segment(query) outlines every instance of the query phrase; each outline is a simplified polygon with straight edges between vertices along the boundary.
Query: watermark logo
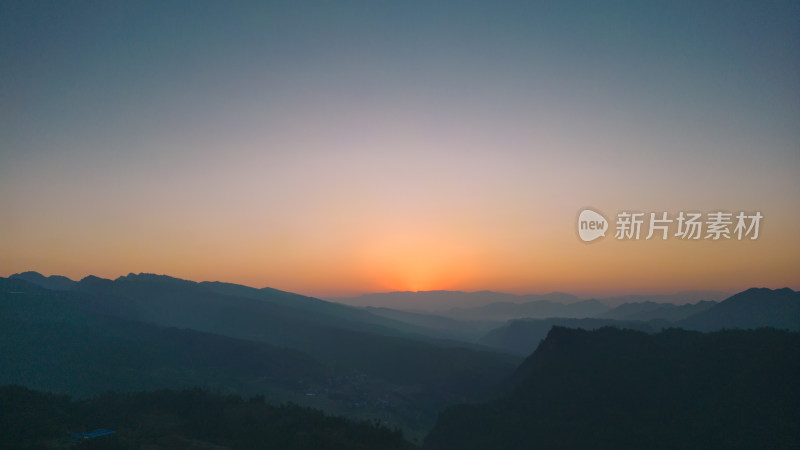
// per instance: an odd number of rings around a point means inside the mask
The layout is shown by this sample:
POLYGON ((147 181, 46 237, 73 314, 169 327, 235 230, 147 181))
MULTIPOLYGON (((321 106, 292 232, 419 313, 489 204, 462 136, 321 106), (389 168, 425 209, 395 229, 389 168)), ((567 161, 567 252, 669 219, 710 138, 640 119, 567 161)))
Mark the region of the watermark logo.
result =
POLYGON ((604 237, 609 225, 604 216, 597 212, 590 209, 585 209, 580 212, 578 220, 578 232, 580 239, 586 242, 590 242, 601 237, 604 237))
MULTIPOLYGON (((761 219, 764 217, 759 210, 752 213, 741 211, 736 214, 730 212, 716 211, 706 213, 681 211, 672 215, 667 212, 654 212, 646 213, 640 212, 622 211, 617 214, 616 219, 614 238, 618 240, 643 240, 676 238, 682 240, 756 240, 759 236, 761 219)), ((578 220, 578 235, 583 242, 590 242, 604 236, 610 225, 603 215, 590 209, 585 209, 580 212, 578 220)))

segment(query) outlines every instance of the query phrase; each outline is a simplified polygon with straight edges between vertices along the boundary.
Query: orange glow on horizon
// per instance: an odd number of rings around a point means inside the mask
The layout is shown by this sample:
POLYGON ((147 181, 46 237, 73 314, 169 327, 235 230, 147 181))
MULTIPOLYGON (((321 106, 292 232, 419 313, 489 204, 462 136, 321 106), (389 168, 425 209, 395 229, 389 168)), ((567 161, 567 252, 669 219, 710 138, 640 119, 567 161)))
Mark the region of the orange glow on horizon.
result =
POLYGON ((198 281, 216 280, 326 297, 399 290, 500 291, 519 294, 561 291, 586 297, 632 293, 669 293, 690 289, 733 292, 756 286, 800 289, 800 84, 795 1, 762 9, 755 2, 718 13, 717 8, 642 7, 598 11, 570 6, 476 4, 422 9, 410 2, 392 2, 391 9, 325 2, 314 8, 261 2, 229 8, 228 2, 211 2, 201 9, 155 1, 140 12, 139 6, 58 9, 45 2, 19 2, 25 7, 3 8, 6 26, 0 49, 0 277, 28 270, 80 279, 90 274, 107 278, 145 271, 198 281), (620 211, 760 211, 764 218, 758 241, 616 241, 613 234, 588 244, 577 239, 576 220, 583 207, 592 207, 610 219, 620 211))
POLYGON ((800 258, 795 248, 784 241, 794 231, 773 221, 758 241, 690 242, 677 240, 659 241, 617 241, 608 237, 598 243, 586 244, 578 241, 569 222, 561 231, 549 230, 544 240, 533 231, 517 241, 479 230, 459 234, 451 231, 407 224, 385 230, 374 229, 345 239, 339 245, 324 247, 321 242, 285 239, 281 245, 261 239, 256 235, 229 235, 224 239, 204 234, 203 245, 193 245, 199 238, 188 237, 182 246, 179 241, 153 247, 147 240, 113 244, 111 238, 87 240, 81 253, 70 252, 69 247, 56 246, 48 251, 31 252, 27 246, 7 246, 0 263, 4 276, 27 270, 36 270, 46 275, 57 274, 79 279, 90 274, 112 279, 131 272, 159 273, 196 281, 226 281, 257 287, 269 287, 319 297, 347 296, 373 292, 446 290, 474 291, 489 290, 520 294, 559 291, 586 297, 631 294, 671 293, 684 290, 718 290, 732 293, 751 287, 789 288, 800 289, 800 275, 793 269, 800 265, 800 258))

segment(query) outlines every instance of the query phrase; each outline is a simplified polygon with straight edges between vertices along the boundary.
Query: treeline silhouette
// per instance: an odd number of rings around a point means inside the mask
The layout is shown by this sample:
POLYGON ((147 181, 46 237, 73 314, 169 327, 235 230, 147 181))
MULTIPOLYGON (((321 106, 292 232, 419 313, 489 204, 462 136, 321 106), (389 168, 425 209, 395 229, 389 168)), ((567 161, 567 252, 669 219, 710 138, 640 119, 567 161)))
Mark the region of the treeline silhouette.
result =
POLYGON ((355 422, 343 418, 326 416, 320 411, 291 404, 276 406, 266 404, 263 397, 258 396, 246 399, 236 396, 224 396, 197 389, 179 391, 167 390, 127 394, 109 393, 86 400, 73 400, 68 396, 34 391, 21 386, 9 385, 0 388, 0 449, 35 449, 58 448, 93 449, 223 449, 408 449, 416 447, 404 440, 401 430, 390 429, 377 422, 355 422), (90 431, 97 428, 114 429, 114 434, 91 439, 81 439, 72 437, 77 433, 90 431))

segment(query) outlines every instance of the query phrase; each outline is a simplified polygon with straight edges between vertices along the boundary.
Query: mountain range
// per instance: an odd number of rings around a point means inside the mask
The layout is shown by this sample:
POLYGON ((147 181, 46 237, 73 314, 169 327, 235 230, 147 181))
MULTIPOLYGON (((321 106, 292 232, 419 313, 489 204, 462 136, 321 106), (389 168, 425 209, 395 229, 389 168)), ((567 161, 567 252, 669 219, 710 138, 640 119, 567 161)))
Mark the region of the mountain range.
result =
POLYGON ((753 288, 735 295, 719 303, 709 301, 682 305, 662 304, 651 302, 627 303, 601 314, 598 318, 582 318, 515 319, 486 333, 476 342, 494 349, 520 355, 526 355, 534 351, 553 326, 558 326, 591 330, 607 326, 642 331, 651 333, 670 328, 678 328, 701 331, 716 331, 724 329, 755 329, 763 327, 770 327, 792 331, 800 331, 800 293, 787 288, 776 290, 753 288))
POLYGON ((90 276, 74 284, 70 290, 50 290, 24 280, 28 275, 0 279, 0 356, 4 370, 0 372, 0 384, 19 383, 34 388, 80 396, 96 395, 112 388, 125 391, 161 388, 181 388, 196 385, 225 392, 248 394, 260 393, 275 401, 291 400, 358 419, 380 417, 386 422, 420 434, 431 426, 439 409, 452 401, 484 398, 519 361, 518 357, 481 349, 476 346, 407 331, 413 327, 354 308, 284 292, 217 283, 198 283, 158 275, 140 274, 108 280, 90 276))
POLYGON ((752 288, 730 297, 719 304, 677 322, 678 326, 689 329, 704 331, 713 331, 722 329, 770 327, 795 331, 800 331, 800 293, 787 288, 773 290, 765 288, 752 288))
MULTIPOLYGON (((365 294, 354 297, 334 297, 325 299, 333 302, 362 307, 378 307, 395 309, 413 312, 433 313, 448 316, 450 311, 455 310, 457 314, 463 314, 474 308, 483 308, 495 303, 505 305, 510 310, 509 305, 530 303, 534 305, 540 303, 551 308, 555 305, 568 305, 589 300, 594 300, 587 305, 594 305, 595 309, 590 309, 585 314, 594 315, 599 314, 598 303, 604 305, 607 310, 626 303, 639 303, 644 302, 683 304, 704 301, 720 301, 728 297, 728 293, 717 291, 708 291, 698 290, 677 292, 672 294, 628 295, 599 298, 581 298, 571 294, 559 292, 519 295, 490 291, 465 292, 463 291, 407 291, 365 294)), ((517 318, 524 317, 517 314, 517 318)))
POLYGON ((718 302, 705 300, 693 304, 689 303, 681 305, 669 303, 662 303, 650 301, 625 303, 603 313, 597 316, 599 318, 622 320, 645 320, 660 319, 672 321, 676 321, 684 319, 711 308, 718 302))
MULTIPOLYGON (((261 289, 221 282, 194 282, 155 274, 132 274, 111 280, 90 276, 78 281, 26 271, 0 281, 0 384, 20 384, 30 388, 88 398, 109 390, 124 392, 201 387, 221 394, 260 395, 273 404, 289 401, 358 420, 379 418, 384 424, 404 430, 410 439, 419 442, 437 421, 437 414, 450 404, 486 402, 508 391, 509 379, 518 379, 523 358, 541 349, 558 327, 601 331, 607 327, 637 331, 631 340, 643 335, 661 336, 664 329, 681 328, 706 332, 732 328, 755 329, 767 326, 800 332, 800 293, 787 289, 749 289, 716 303, 711 301, 680 305, 647 301, 622 303, 613 308, 596 300, 581 300, 566 294, 553 294, 571 303, 557 303, 554 298, 515 302, 499 302, 459 309, 463 316, 375 307, 355 307, 268 288, 261 289), (527 314, 523 319, 504 320, 518 313, 527 314), (597 317, 579 318, 586 313, 597 317)), ((460 293, 436 293, 456 298, 460 293)))

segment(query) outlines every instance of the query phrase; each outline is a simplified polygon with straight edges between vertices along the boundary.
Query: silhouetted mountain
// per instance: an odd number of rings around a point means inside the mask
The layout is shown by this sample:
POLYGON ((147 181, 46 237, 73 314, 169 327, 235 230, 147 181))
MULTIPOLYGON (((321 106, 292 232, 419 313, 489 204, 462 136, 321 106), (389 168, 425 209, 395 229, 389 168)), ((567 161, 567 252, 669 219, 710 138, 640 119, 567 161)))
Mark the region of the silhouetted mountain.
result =
POLYGON ((425 447, 431 449, 511 449, 554 448, 565 449, 608 448, 618 449, 717 448, 721 449, 796 448, 800 445, 800 357, 800 334, 771 329, 723 331, 709 334, 673 329, 652 335, 636 331, 607 328, 591 331, 554 327, 538 348, 517 370, 507 384, 508 393, 490 403, 453 406, 444 411, 426 440, 425 447))
MULTIPOLYGON (((435 313, 441 315, 448 310, 478 308, 495 303, 531 303, 541 301, 546 301, 558 304, 573 304, 586 300, 567 293, 555 292, 544 294, 535 294, 519 295, 489 291, 468 292, 452 291, 428 291, 406 292, 373 293, 354 297, 326 298, 330 301, 353 306, 366 307, 378 307, 415 312, 435 313)), ((690 291, 682 291, 670 294, 628 295, 590 299, 609 307, 606 309, 626 303, 654 302, 680 305, 702 301, 720 301, 728 297, 728 293, 717 291, 707 291, 694 290, 690 291)), ((569 317, 592 317, 604 312, 598 309, 592 314, 587 315, 583 312, 579 312, 580 316, 573 315, 569 317)), ((597 303, 586 304, 598 307, 597 303)), ((541 318, 554 316, 535 316, 541 318)), ((526 316, 514 316, 520 318, 526 316)))
POLYGON ((0 279, 0 378, 0 384, 24 384, 29 387, 80 396, 94 395, 110 390, 132 390, 205 386, 231 392, 254 393, 271 393, 275 399, 284 399, 292 392, 305 394, 305 385, 324 382, 329 375, 328 369, 310 357, 298 351, 196 331, 161 327, 86 311, 81 293, 47 290, 18 279, 0 279))
POLYGON ((701 301, 694 304, 689 304, 677 305, 670 303, 659 303, 648 301, 644 302, 630 303, 625 303, 598 316, 600 318, 604 318, 622 320, 635 320, 646 321, 656 319, 672 321, 677 321, 682 320, 709 309, 718 303, 711 301, 701 301))
POLYGON ((28 271, 26 272, 13 274, 9 278, 21 279, 51 290, 69 290, 75 287, 76 282, 66 277, 57 275, 52 275, 48 277, 45 277, 39 273, 34 271, 28 271))
MULTIPOLYGON (((10 276, 10 278, 22 279, 48 289, 57 290, 70 290, 75 289, 80 291, 119 296, 128 296, 146 292, 145 284, 155 285, 160 294, 165 291, 182 295, 187 294, 195 295, 205 289, 209 291, 241 298, 261 300, 278 305, 304 311, 307 315, 333 317, 347 321, 356 321, 356 329, 361 322, 394 328, 403 328, 403 323, 389 321, 369 314, 357 308, 351 308, 339 304, 269 288, 258 289, 229 283, 215 282, 207 282, 197 283, 162 275, 142 273, 123 276, 113 281, 90 275, 77 282, 62 276, 45 277, 36 272, 30 271, 10 276)), ((412 328, 407 331, 427 331, 429 330, 412 328)))
POLYGON ((597 298, 598 300, 607 305, 614 306, 618 306, 627 303, 643 303, 647 302, 660 303, 671 303, 677 305, 683 305, 689 303, 697 303, 703 301, 714 301, 719 302, 730 296, 730 293, 720 291, 700 290, 687 290, 668 294, 647 294, 649 295, 635 294, 597 298))
POLYGON ((401 433, 376 423, 350 421, 342 418, 326 416, 319 411, 290 404, 279 406, 267 405, 260 396, 245 400, 240 397, 216 395, 200 390, 164 391, 130 394, 111 393, 84 401, 73 401, 68 397, 33 391, 19 386, 0 386, 0 447, 11 449, 31 448, 122 449, 156 449, 213 450, 269 448, 292 449, 408 449, 416 447, 404 440, 401 433), (72 436, 98 428, 109 430, 110 434, 93 438, 79 439, 72 436))
POLYGON ((162 275, 148 274, 130 274, 112 281, 89 276, 78 282, 75 290, 103 297, 107 303, 114 302, 114 314, 134 319, 166 325, 209 331, 239 337, 252 338, 278 345, 298 346, 303 337, 303 329, 315 326, 343 328, 352 331, 367 331, 393 336, 406 336, 416 332, 422 337, 427 330, 374 315, 359 309, 270 288, 258 289, 228 283, 212 282, 198 283, 162 275))
MULTIPOLYGON (((373 375, 406 381, 405 372, 414 379, 441 372, 431 365, 417 371, 399 370, 397 366, 411 367, 416 359, 433 351, 443 357, 433 366, 449 364, 443 346, 464 346, 450 341, 434 340, 420 333, 410 333, 410 329, 422 329, 404 323, 373 315, 364 310, 274 290, 261 290, 218 284, 204 284, 157 275, 142 274, 121 277, 112 282, 89 278, 80 281, 77 290, 106 298, 106 311, 122 317, 169 326, 193 329, 300 349, 323 361, 335 365, 343 365, 373 375)), ((479 358, 495 358, 484 353, 475 355, 479 358)))
POLYGON ((670 324, 664 321, 653 321, 649 322, 637 321, 621 321, 610 319, 597 319, 589 318, 583 319, 552 318, 548 319, 521 319, 509 321, 506 325, 490 331, 477 342, 495 350, 521 355, 528 355, 535 350, 551 329, 555 326, 588 330, 594 330, 604 327, 611 326, 622 329, 630 329, 651 333, 659 331, 670 324))
POLYGON ((567 304, 559 303, 547 300, 537 300, 522 303, 500 302, 493 303, 484 306, 472 308, 457 308, 441 312, 441 314, 451 318, 463 320, 486 320, 503 321, 522 318, 580 318, 593 317, 606 311, 610 308, 597 300, 585 300, 567 304))
POLYGON ((282 365, 277 347, 290 347, 312 364, 280 379, 302 384, 303 402, 353 417, 378 415, 417 432, 430 428, 438 410, 450 402, 484 398, 492 393, 495 385, 512 370, 519 359, 496 353, 460 347, 458 343, 415 335, 387 326, 395 322, 357 309, 298 296, 298 306, 289 304, 294 294, 246 288, 236 295, 216 292, 234 287, 204 284, 162 276, 144 275, 122 277, 113 281, 87 276, 72 291, 51 291, 18 279, 0 279, 0 320, 8 324, 2 331, 10 350, 0 356, 8 361, 2 367, 19 367, 0 376, 7 382, 25 383, 33 387, 84 395, 112 388, 126 390, 166 386, 212 385, 234 392, 260 392, 284 398, 289 387, 271 381, 279 375, 267 372, 257 377, 230 361, 224 364, 196 347, 213 348, 222 356, 244 355, 242 363, 261 352, 263 359, 282 365), (241 339, 254 342, 239 344, 241 339))
POLYGON ((683 328, 706 331, 735 328, 750 329, 765 326, 796 331, 800 331, 800 293, 787 288, 774 290, 763 288, 751 288, 727 299, 707 310, 690 317, 675 324, 683 328))
POLYGON ((368 307, 381 307, 414 312, 433 312, 440 314, 444 311, 455 308, 471 308, 484 306, 494 303, 521 303, 539 301, 546 301, 565 304, 577 302, 581 299, 570 294, 556 292, 545 294, 518 295, 488 291, 469 292, 451 291, 429 291, 409 292, 397 292, 366 294, 356 297, 350 297, 330 298, 329 300, 339 303, 355 306, 368 307))
POLYGON ((217 293, 245 298, 255 299, 301 311, 306 319, 314 317, 324 321, 336 320, 350 329, 361 329, 361 323, 375 325, 382 328, 367 328, 368 331, 382 331, 386 334, 395 335, 400 331, 405 333, 428 336, 438 338, 458 338, 456 334, 444 333, 433 324, 427 325, 421 322, 399 320, 388 314, 375 314, 375 311, 349 306, 270 288, 257 289, 245 286, 228 283, 216 282, 201 282, 199 285, 217 293))

